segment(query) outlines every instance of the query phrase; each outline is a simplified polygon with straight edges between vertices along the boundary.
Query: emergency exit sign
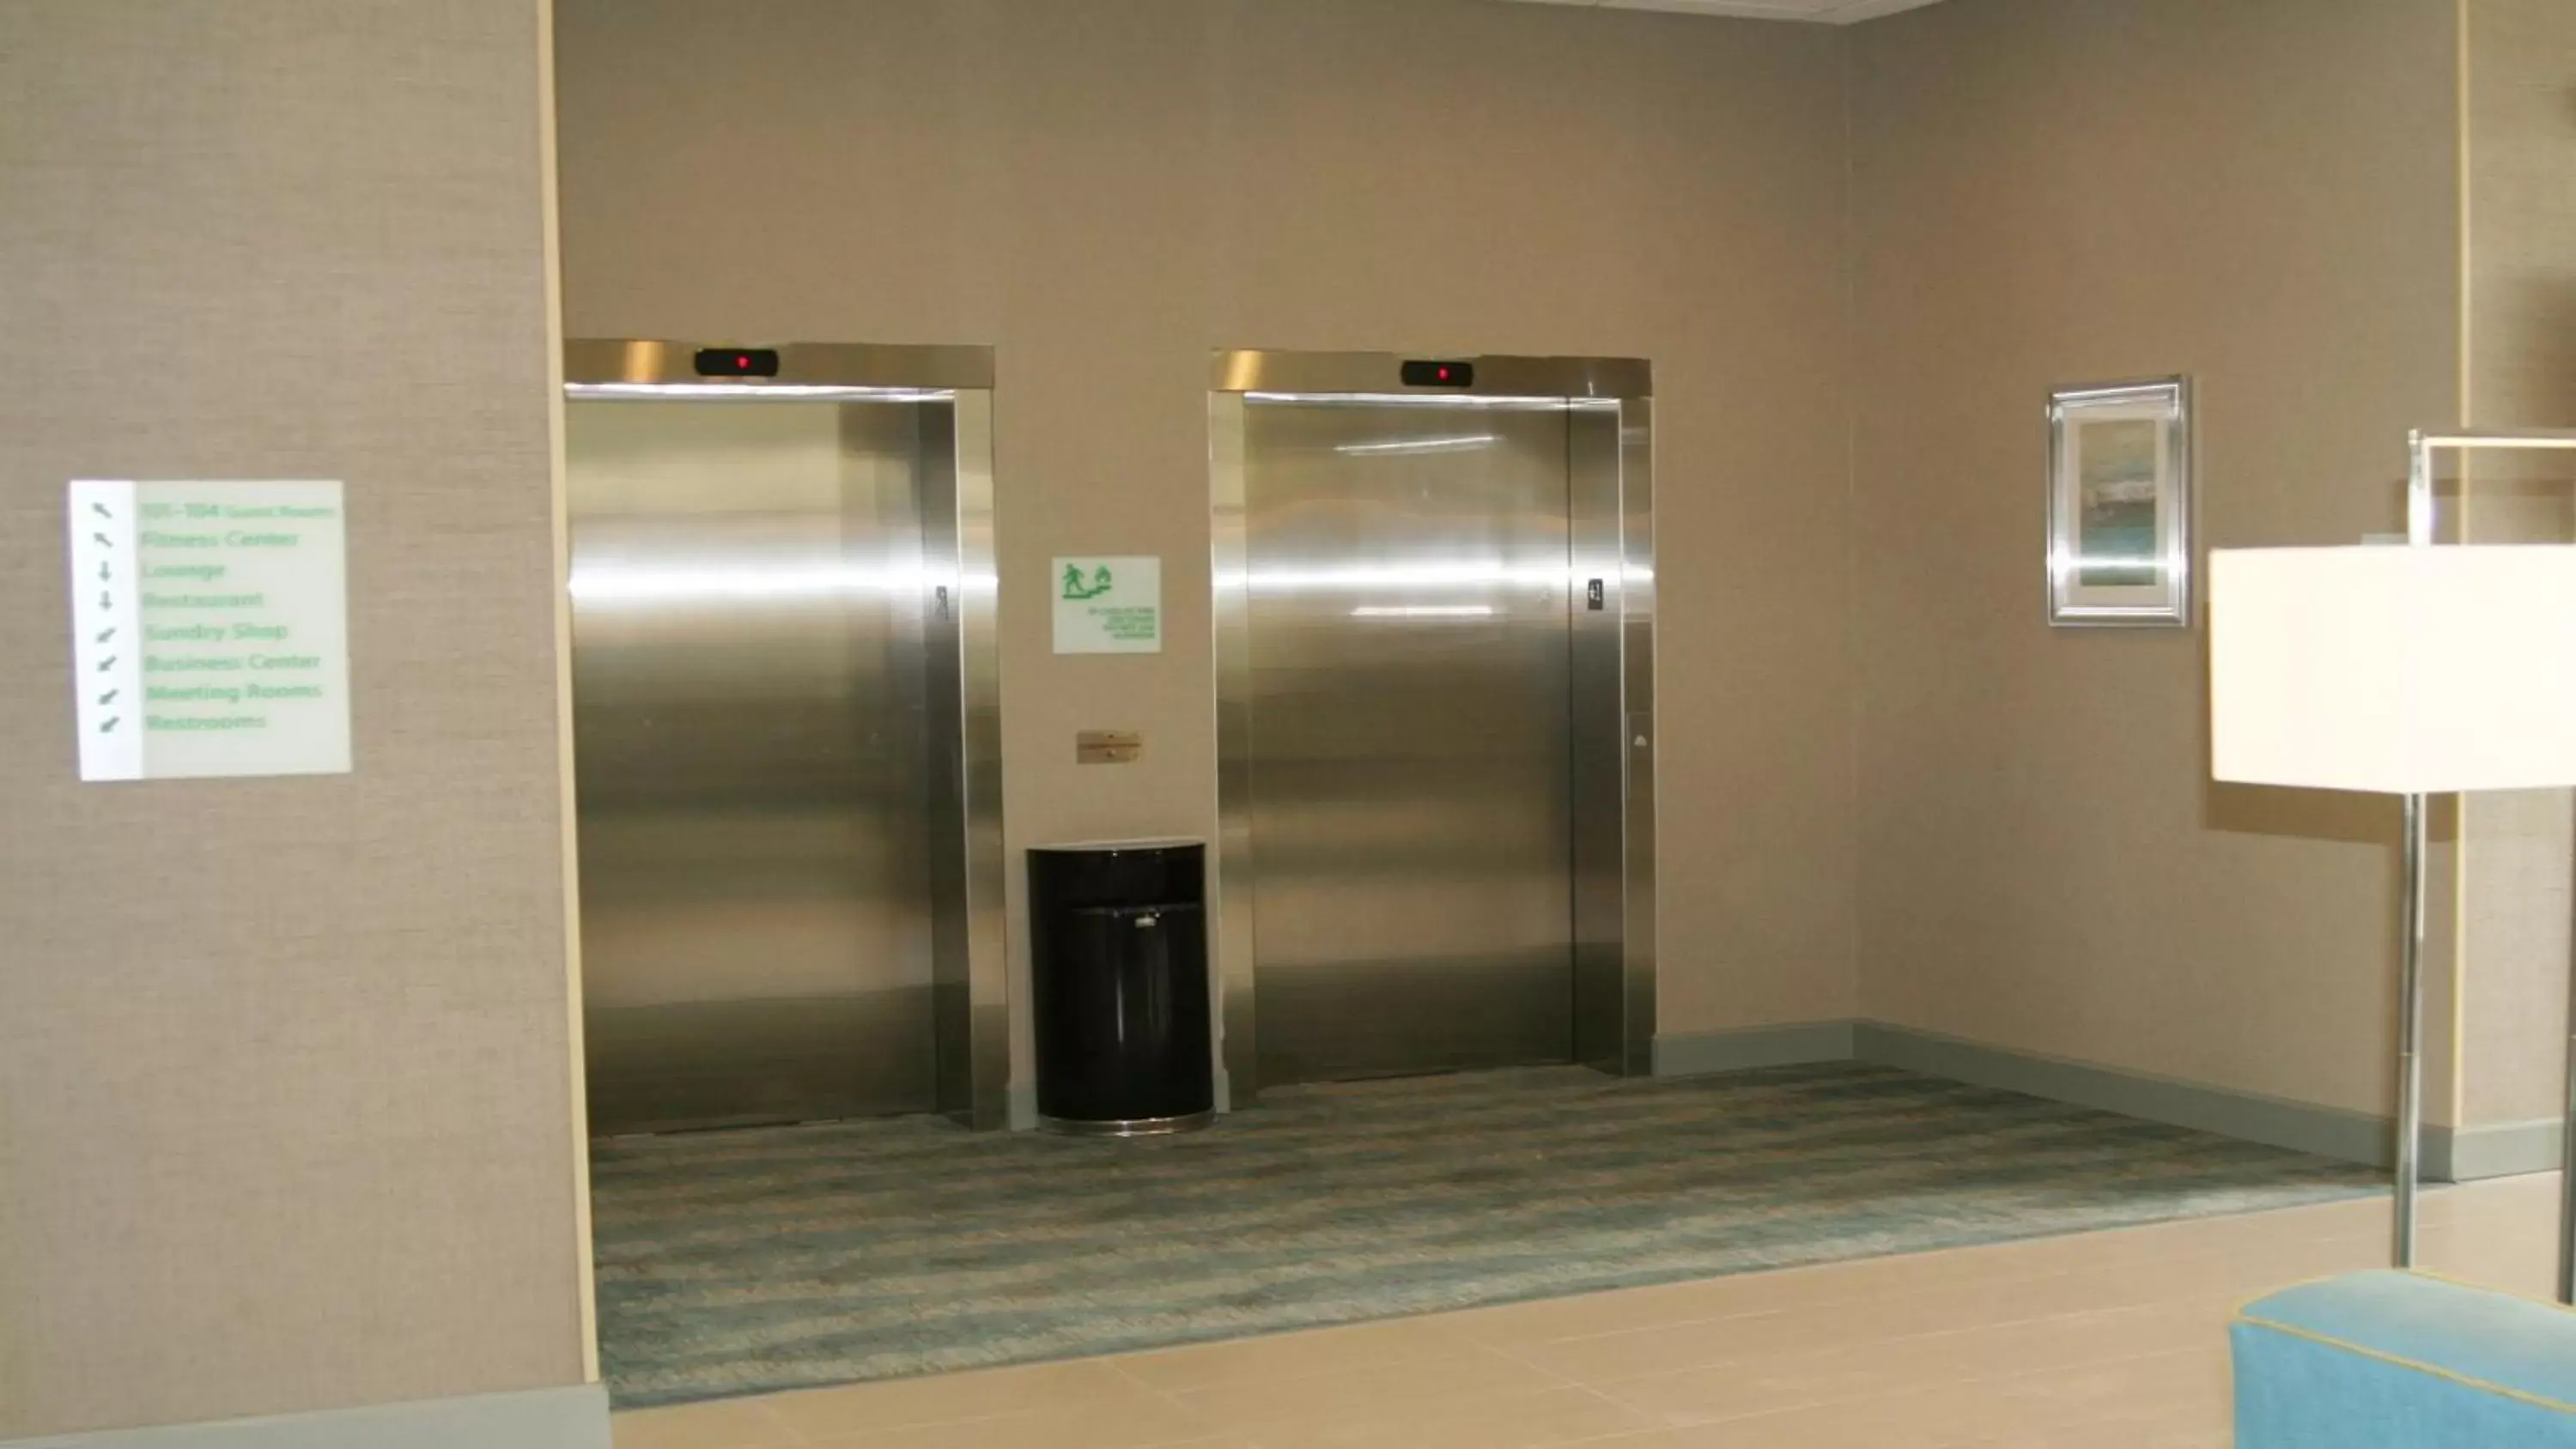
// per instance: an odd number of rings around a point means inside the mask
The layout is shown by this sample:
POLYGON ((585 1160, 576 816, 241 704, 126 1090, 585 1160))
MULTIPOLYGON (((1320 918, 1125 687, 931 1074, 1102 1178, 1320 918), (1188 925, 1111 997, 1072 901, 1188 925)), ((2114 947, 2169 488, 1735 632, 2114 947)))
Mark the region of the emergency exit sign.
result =
POLYGON ((1056 654, 1159 653, 1161 646, 1160 558, 1153 556, 1054 558, 1051 585, 1055 600, 1053 640, 1056 654))
POLYGON ((81 779, 95 781, 346 773, 351 767, 343 490, 339 482, 152 482, 81 480, 67 487, 67 518, 73 702, 81 779))

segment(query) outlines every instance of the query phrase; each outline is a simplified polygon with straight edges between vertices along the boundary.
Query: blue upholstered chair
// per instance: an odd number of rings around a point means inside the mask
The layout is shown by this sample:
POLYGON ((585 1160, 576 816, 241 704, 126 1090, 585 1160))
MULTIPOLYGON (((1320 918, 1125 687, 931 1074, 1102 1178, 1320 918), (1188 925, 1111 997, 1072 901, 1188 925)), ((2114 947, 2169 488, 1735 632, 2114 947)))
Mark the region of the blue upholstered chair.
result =
POLYGON ((2242 1308, 2232 1328, 2238 1449, 2541 1449, 2576 1445, 2576 1312, 2411 1273, 2382 1271, 2356 1274, 2279 1292, 2242 1308))

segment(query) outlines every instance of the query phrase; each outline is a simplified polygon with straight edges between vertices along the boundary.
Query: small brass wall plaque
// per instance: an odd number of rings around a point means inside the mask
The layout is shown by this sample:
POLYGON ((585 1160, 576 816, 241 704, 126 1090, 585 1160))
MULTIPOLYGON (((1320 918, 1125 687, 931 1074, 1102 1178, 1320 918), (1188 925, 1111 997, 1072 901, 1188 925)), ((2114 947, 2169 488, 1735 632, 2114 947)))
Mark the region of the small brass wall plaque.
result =
POLYGON ((1138 732, 1085 730, 1077 733, 1077 762, 1081 764, 1121 764, 1133 762, 1141 755, 1143 736, 1138 732))

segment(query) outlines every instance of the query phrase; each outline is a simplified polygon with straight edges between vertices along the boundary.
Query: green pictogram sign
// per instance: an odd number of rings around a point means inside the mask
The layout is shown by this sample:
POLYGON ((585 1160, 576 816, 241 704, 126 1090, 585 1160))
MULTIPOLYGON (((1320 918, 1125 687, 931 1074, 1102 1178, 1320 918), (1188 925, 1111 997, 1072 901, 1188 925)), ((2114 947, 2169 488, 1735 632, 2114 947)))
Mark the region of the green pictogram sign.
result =
POLYGON ((1064 569, 1062 599, 1069 601, 1085 601, 1100 598, 1110 593, 1113 587, 1113 574, 1105 563, 1095 569, 1087 582, 1080 564, 1068 563, 1064 569))
POLYGON ((1056 558, 1051 576, 1055 586, 1054 648, 1057 654, 1104 653, 1156 653, 1160 651, 1160 560, 1151 556, 1120 556, 1104 558, 1056 558))

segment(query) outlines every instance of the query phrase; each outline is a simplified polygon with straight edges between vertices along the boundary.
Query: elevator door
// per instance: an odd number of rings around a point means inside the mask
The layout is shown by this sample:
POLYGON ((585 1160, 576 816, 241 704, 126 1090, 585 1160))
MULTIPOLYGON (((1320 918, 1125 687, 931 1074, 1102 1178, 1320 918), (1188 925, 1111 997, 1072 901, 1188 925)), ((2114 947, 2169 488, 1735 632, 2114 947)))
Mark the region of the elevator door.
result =
POLYGON ((1567 414, 1558 407, 1418 407, 1342 401, 1256 399, 1244 412, 1251 820, 1260 1080, 1263 1085, 1559 1061, 1573 1055, 1567 414))
POLYGON ((591 401, 567 407, 568 486, 572 518, 573 681, 590 1110, 595 1131, 610 1132, 927 1110, 933 1105, 930 888, 926 856, 921 494, 923 434, 941 426, 944 404, 591 401))

